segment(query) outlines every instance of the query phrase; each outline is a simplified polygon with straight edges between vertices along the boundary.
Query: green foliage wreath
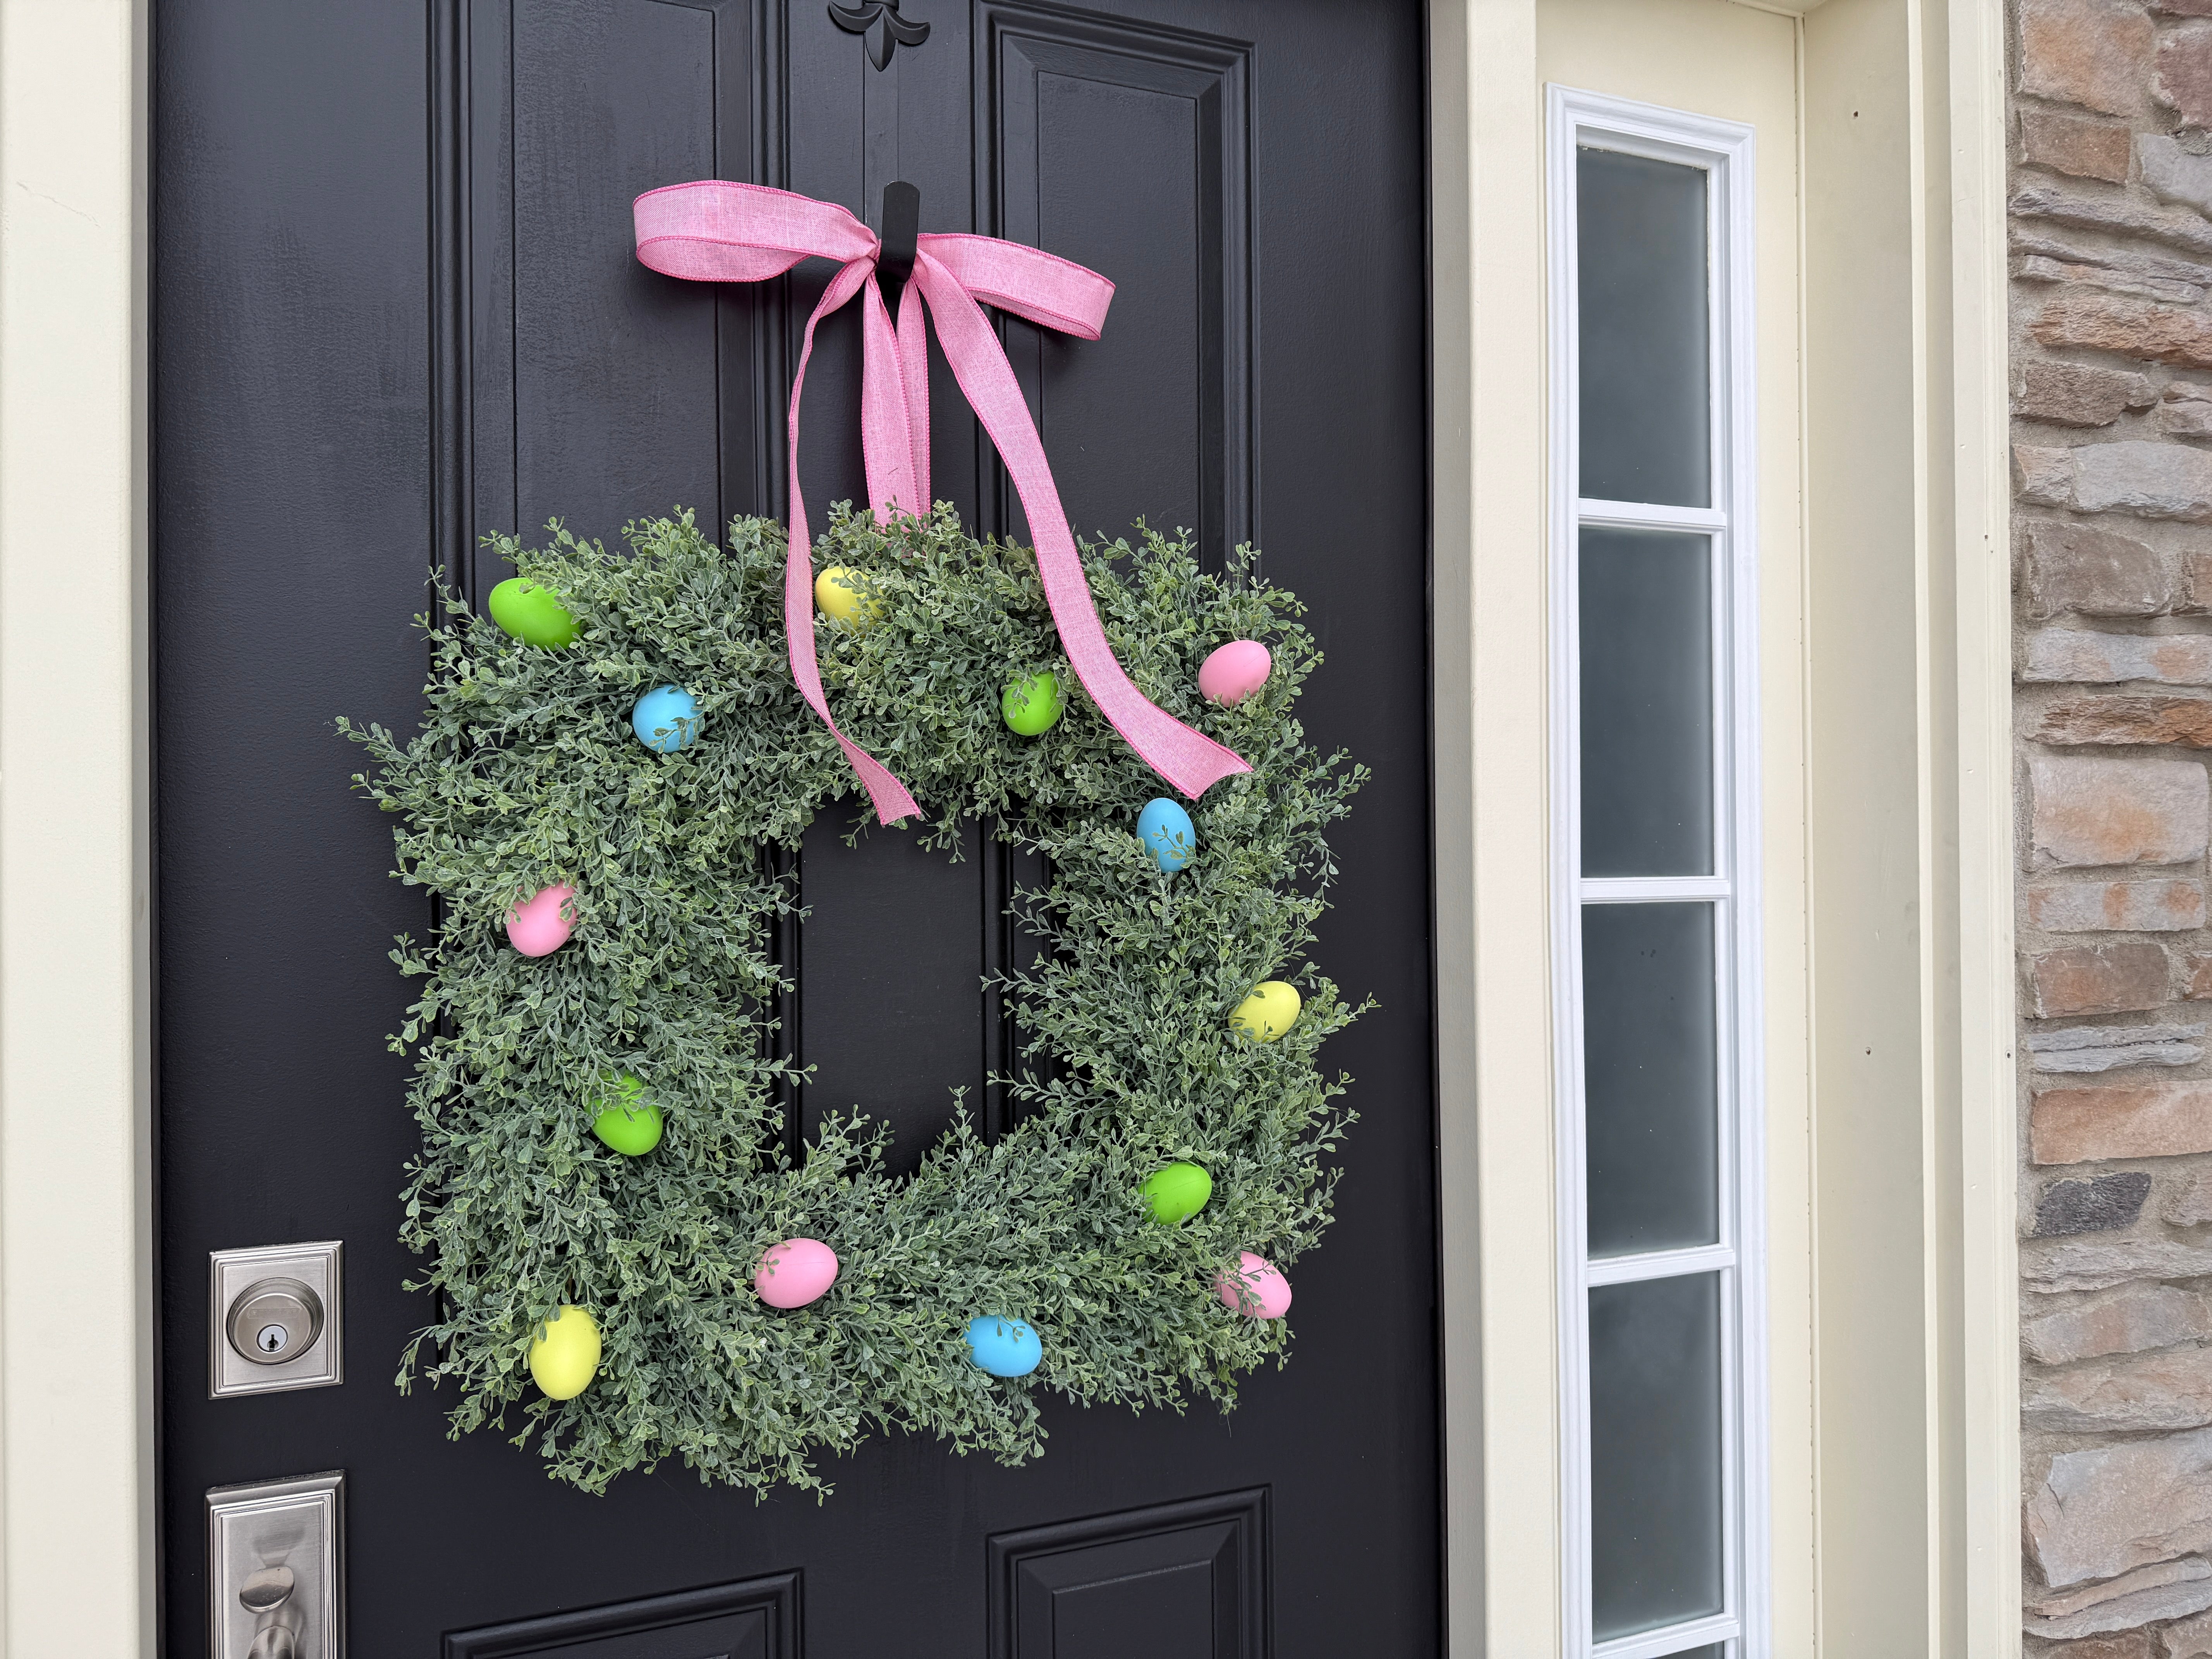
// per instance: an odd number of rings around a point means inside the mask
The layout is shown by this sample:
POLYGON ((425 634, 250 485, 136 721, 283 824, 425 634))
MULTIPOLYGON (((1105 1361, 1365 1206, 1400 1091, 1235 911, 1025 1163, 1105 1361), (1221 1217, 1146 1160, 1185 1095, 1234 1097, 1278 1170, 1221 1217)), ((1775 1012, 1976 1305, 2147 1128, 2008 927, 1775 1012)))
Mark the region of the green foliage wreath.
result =
POLYGON ((520 1413, 556 1477, 599 1492, 620 1472, 678 1455, 710 1480, 825 1491, 814 1454, 851 1449, 871 1426, 927 1431, 1012 1463, 1037 1454, 1044 1436, 1031 1381, 1082 1402, 1233 1406, 1237 1374, 1288 1350, 1286 1322, 1241 1316, 1217 1295, 1217 1277, 1249 1248, 1283 1265, 1317 1242, 1335 1182, 1323 1162, 1352 1119, 1316 1055, 1357 1013, 1304 958, 1334 873, 1324 837, 1364 771, 1308 745, 1291 706, 1319 659, 1292 597, 1257 580, 1242 552, 1225 577, 1201 574, 1189 544, 1152 534, 1084 551, 1109 640, 1145 695, 1253 763, 1195 804, 1196 860, 1167 874, 1133 832, 1139 809, 1164 788, 1075 688, 1027 550, 973 539, 945 507, 889 530, 841 510, 816 551, 861 574, 874 618, 861 630, 818 627, 823 677, 841 721, 936 814, 921 833, 955 854, 963 818, 1046 857, 1049 884, 1017 896, 1020 923, 1051 944, 1039 966, 1003 981, 1036 1067, 1010 1085, 1021 1115, 995 1144, 957 1127, 903 1179, 884 1172, 887 1130, 841 1101, 799 1162, 783 1154, 771 1028, 774 925, 797 901, 763 859, 854 787, 843 756, 792 684, 783 643, 783 529, 742 518, 717 548, 684 515, 627 526, 627 555, 553 531, 542 551, 501 540, 498 552, 559 596, 580 628, 566 649, 527 646, 446 599, 419 736, 338 722, 375 763, 357 786, 399 819, 397 874, 442 901, 435 940, 400 939, 392 959, 424 985, 392 1047, 418 1055, 410 1098, 423 1138, 405 1193, 404 1243, 426 1255, 441 1316, 408 1346, 398 1377, 458 1384, 453 1435, 520 1413), (592 1310, 605 1345, 592 1385, 558 1403, 532 1388, 526 1357, 544 1322, 570 1303, 592 1310), (763 1249, 792 1237, 825 1240, 842 1261, 835 1288, 812 1306, 780 1312, 751 1287, 763 1249), (665 1138, 643 1158, 614 1153, 591 1133, 607 1076, 636 1077, 665 1115, 665 1138), (501 924, 512 906, 555 881, 575 889, 570 943, 535 960, 510 949, 501 924), (1233 708, 1203 701, 1195 672, 1210 649, 1237 637, 1267 642, 1275 665, 1265 688, 1233 708), (1042 1366, 1017 1382, 978 1369, 963 1332, 981 1312, 1027 1321, 1042 1337, 1042 1366), (641 693, 673 681, 694 694, 704 719, 698 742, 662 755, 634 738, 628 716, 641 693), (1000 718, 1000 688, 1048 669, 1072 692, 1067 716, 1041 738, 1017 737, 1000 718), (1155 1221, 1139 1185, 1171 1159, 1210 1171, 1212 1200, 1179 1226, 1155 1221), (1270 977, 1299 985, 1304 1009, 1286 1036, 1263 1045, 1231 1026, 1241 999, 1270 977))

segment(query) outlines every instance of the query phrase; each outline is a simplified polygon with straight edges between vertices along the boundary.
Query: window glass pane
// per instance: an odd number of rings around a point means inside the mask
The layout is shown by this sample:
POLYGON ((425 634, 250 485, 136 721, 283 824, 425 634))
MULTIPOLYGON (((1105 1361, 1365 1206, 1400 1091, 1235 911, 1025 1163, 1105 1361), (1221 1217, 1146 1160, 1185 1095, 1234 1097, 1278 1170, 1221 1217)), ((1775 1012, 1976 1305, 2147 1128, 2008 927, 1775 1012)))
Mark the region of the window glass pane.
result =
POLYGON ((1594 1634, 1601 1641, 1717 1613, 1722 1609, 1723 1510, 1720 1290, 1717 1273, 1595 1287, 1589 1292, 1591 1420, 1591 1515, 1594 1634))
POLYGON ((1711 505, 1706 174, 1701 168, 1585 148, 1577 155, 1581 495, 1601 499, 1701 507, 1711 505))
POLYGON ((1580 532, 1578 580, 1583 872, 1589 876, 1712 874, 1714 762, 1711 541, 1704 535, 1592 527, 1580 532))
POLYGON ((1711 903, 1588 904, 1583 910, 1583 1037, 1589 1252, 1594 1258, 1712 1243, 1718 1240, 1717 1117, 1714 909, 1711 903))

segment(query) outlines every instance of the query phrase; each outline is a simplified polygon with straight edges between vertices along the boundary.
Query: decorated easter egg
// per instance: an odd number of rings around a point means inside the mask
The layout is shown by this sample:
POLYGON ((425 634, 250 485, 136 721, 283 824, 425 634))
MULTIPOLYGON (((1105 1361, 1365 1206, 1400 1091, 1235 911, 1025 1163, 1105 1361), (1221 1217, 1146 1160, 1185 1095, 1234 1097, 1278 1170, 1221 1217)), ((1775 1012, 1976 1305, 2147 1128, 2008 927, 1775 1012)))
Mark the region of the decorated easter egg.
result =
POLYGON ((495 623, 507 634, 529 644, 547 648, 560 648, 573 642, 578 633, 576 622, 552 592, 525 577, 516 576, 498 583, 489 596, 488 608, 495 623))
POLYGON ((1212 702, 1232 705, 1261 688, 1273 669, 1271 655, 1266 645, 1252 641, 1232 641, 1214 650, 1201 664, 1197 680, 1201 695, 1212 702))
POLYGON ((1242 1252, 1237 1267, 1224 1270, 1216 1283, 1221 1301, 1233 1311, 1269 1321, 1285 1316, 1292 1301, 1292 1290, 1285 1275, 1262 1257, 1249 1250, 1242 1252))
POLYGON ((564 884, 542 889, 533 897, 511 909, 506 925, 510 942, 520 953, 531 957, 544 957, 560 948, 570 936, 574 915, 567 909, 574 890, 564 884))
POLYGON ((1023 1376, 1034 1370, 1042 1361, 1042 1343, 1036 1333, 1024 1322, 986 1315, 970 1321, 966 1333, 975 1364, 990 1374, 1004 1377, 1023 1376))
POLYGON ((1167 1164, 1147 1178, 1142 1188, 1155 1221, 1164 1224, 1178 1224, 1202 1209, 1211 1197, 1212 1183, 1208 1171, 1194 1163, 1179 1161, 1167 1164))
POLYGON ((1007 685, 1002 695, 1002 714, 1006 725, 1018 734, 1031 737, 1042 734, 1059 720, 1066 707, 1056 676, 1049 670, 1007 685))
POLYGON ((826 1293, 837 1278, 840 1261, 833 1250, 820 1241, 804 1237, 785 1240, 765 1251, 752 1281, 759 1297, 771 1307, 793 1310, 811 1304, 826 1293))
POLYGON ((568 1400, 581 1393, 593 1379, 602 1354, 601 1336, 590 1314, 581 1307, 564 1304, 552 1320, 541 1328, 529 1351, 528 1362, 533 1379, 546 1395, 556 1400, 568 1400))
POLYGON ((817 609, 833 622, 856 632, 874 620, 882 610, 881 600, 865 591, 860 573, 843 566, 826 567, 816 579, 814 592, 817 609))
POLYGON ((1142 809, 1138 819, 1137 832, 1164 871, 1173 872, 1187 866, 1196 857, 1197 845, 1194 827, 1187 810, 1168 798, 1155 798, 1142 809))
POLYGON ((1286 981, 1270 981, 1259 983, 1231 1015, 1231 1025, 1259 1042, 1272 1042, 1290 1030, 1298 1017, 1302 1005, 1299 992, 1286 981))
POLYGON ((637 1078, 625 1073, 609 1078, 610 1091, 600 1097, 592 1126, 593 1133, 612 1150, 630 1157, 641 1156, 653 1150, 662 1138, 664 1124, 659 1107, 646 1097, 642 1085, 637 1078))
POLYGON ((634 708, 631 721, 635 734, 649 748, 664 754, 687 747, 698 736, 702 721, 695 699, 685 690, 675 685, 665 685, 645 693, 634 708))

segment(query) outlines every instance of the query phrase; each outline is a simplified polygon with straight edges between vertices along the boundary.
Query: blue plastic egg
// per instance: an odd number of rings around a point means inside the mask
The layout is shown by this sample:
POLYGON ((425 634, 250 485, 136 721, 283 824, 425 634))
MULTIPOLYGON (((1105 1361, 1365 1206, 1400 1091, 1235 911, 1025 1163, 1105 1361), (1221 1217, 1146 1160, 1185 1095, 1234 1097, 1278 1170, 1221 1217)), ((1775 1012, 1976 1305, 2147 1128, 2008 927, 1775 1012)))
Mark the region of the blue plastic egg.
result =
POLYGON ((640 698, 634 709, 631 721, 635 736, 649 748, 665 754, 687 747, 699 734, 702 720, 695 699, 679 686, 665 685, 649 691, 640 698))
POLYGON ((1175 872, 1190 864, 1196 855, 1197 845, 1194 827, 1188 812, 1174 800, 1159 797, 1149 802, 1139 816, 1137 831, 1164 871, 1175 872))
POLYGON ((1021 1376, 1035 1370, 1042 1359, 1042 1343, 1036 1333, 1025 1322, 987 1315, 970 1321, 966 1334, 976 1364, 987 1372, 1002 1377, 1021 1376))

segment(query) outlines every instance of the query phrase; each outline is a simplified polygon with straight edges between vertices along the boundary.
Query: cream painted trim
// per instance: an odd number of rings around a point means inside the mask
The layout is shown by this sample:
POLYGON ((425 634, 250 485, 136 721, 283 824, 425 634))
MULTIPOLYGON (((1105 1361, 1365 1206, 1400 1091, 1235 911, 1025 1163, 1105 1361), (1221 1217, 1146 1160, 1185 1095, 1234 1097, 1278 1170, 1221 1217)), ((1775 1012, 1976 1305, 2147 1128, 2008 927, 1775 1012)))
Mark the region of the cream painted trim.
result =
MULTIPOLYGON (((2001 0, 1830 0, 1798 22, 1806 331, 1807 463, 1808 741, 1817 913, 1806 941, 1816 1069, 1812 1156, 1814 1352, 1775 1359, 1808 1374, 1814 1441, 1775 1450, 1810 1474, 1816 1498, 1808 1553, 1806 1589, 1777 1601, 1776 1653, 2016 1654, 2019 1592, 2008 593, 2001 0), (1844 743, 1869 689, 1901 724, 1844 743), (1867 781, 1893 793, 1853 799, 1867 781)), ((1460 1659, 1558 1651, 1556 1310, 1545 1305, 1555 1208, 1543 1046, 1542 842, 1541 583, 1530 552, 1542 546, 1542 308, 1536 0, 1434 0, 1431 7, 1437 825, 1450 1651, 1460 1659)), ((1770 826, 1789 808, 1780 783, 1769 790, 1770 826)))
POLYGON ((1992 1656, 2018 1652, 2021 1613, 2017 1084, 2013 1045, 2015 1026, 2011 598, 2004 21, 2002 0, 1961 0, 1947 7, 1948 214, 1951 336, 1948 356, 1954 503, 1948 540, 1954 594, 1959 1030, 1960 1401, 1958 1423, 1963 1505, 1963 1610, 1970 1653, 1992 1656))
POLYGON ((10 1659, 66 1654, 151 1655, 155 1650, 155 1362, 151 1188, 146 560, 146 14, 135 0, 0 0, 0 1632, 10 1659))
POLYGON ((1434 515, 1433 617, 1440 1120, 1445 1362, 1449 1651, 1455 1656, 1541 1656, 1559 1650, 1554 1177, 1549 1058, 1547 699, 1545 422, 1546 329, 1541 98, 1536 75, 1534 0, 1437 0, 1431 6, 1434 515))

